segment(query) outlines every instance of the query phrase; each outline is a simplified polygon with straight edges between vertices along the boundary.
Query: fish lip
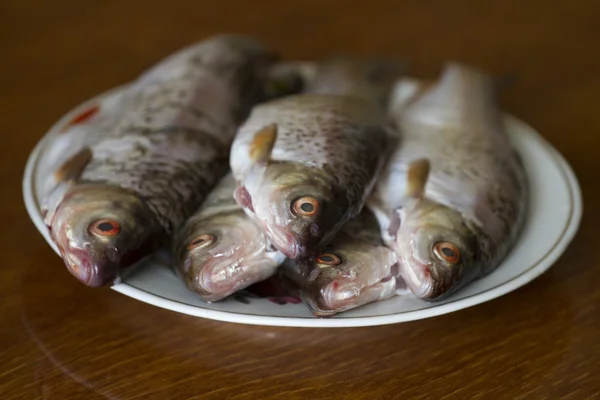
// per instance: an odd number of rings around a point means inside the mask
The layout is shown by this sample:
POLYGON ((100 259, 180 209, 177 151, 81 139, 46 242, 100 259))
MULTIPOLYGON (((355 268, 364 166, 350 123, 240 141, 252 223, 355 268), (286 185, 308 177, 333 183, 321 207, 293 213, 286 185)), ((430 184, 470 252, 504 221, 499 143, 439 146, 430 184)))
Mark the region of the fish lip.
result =
MULTIPOLYGON (((223 299, 242 289, 247 285, 243 285, 248 282, 245 278, 247 272, 252 270, 252 263, 225 262, 218 260, 204 261, 198 269, 192 273, 191 285, 194 291, 204 300, 210 302, 215 302, 223 299), (213 278, 221 271, 229 268, 235 268, 237 272, 225 279, 218 280, 213 278)), ((193 265, 191 270, 194 271, 193 265)))
POLYGON ((312 314, 316 317, 330 317, 335 315, 339 312, 335 310, 329 310, 319 306, 319 301, 314 299, 313 296, 306 293, 301 293, 301 297, 306 305, 308 306, 312 314))
POLYGON ((214 302, 223 299, 229 295, 230 288, 225 285, 219 285, 218 281, 215 282, 213 278, 215 274, 215 269, 220 267, 215 266, 216 262, 209 262, 205 261, 201 263, 199 269, 195 270, 192 259, 191 273, 192 277, 190 284, 193 290, 204 300, 210 302, 214 302))
POLYGON ((357 285, 353 282, 338 278, 327 284, 324 288, 320 290, 317 300, 315 301, 316 305, 315 309, 320 313, 335 313, 343 311, 355 300, 360 296, 361 292, 360 286, 357 285), (343 294, 345 293, 351 293, 351 295, 340 299, 338 294, 343 294), (320 307, 321 303, 324 307, 320 307))
POLYGON ((96 288, 108 285, 113 282, 118 276, 119 267, 117 263, 104 258, 100 261, 93 262, 89 260, 89 255, 85 250, 77 249, 70 249, 70 254, 63 254, 63 259, 69 271, 78 281, 87 286, 96 288))
POLYGON ((302 256, 302 252, 298 249, 298 247, 294 245, 290 248, 280 249, 280 250, 286 257, 294 260, 301 257, 302 256))
MULTIPOLYGON (((429 269, 431 265, 420 262, 411 255, 410 256, 398 257, 399 274, 413 294, 417 297, 424 300, 430 298, 433 285, 433 280, 429 269)), ((397 255, 399 252, 397 249, 396 251, 397 255)))
POLYGON ((420 278, 415 275, 415 267, 407 267, 403 265, 406 263, 401 263, 402 277, 409 288, 414 295, 423 300, 430 301, 436 301, 441 300, 451 294, 456 289, 455 273, 452 269, 441 268, 431 264, 426 264, 413 260, 411 264, 416 265, 422 270, 420 278))
POLYGON ((269 240, 273 246, 288 258, 293 260, 307 256, 305 241, 302 236, 283 230, 272 230, 269 240))

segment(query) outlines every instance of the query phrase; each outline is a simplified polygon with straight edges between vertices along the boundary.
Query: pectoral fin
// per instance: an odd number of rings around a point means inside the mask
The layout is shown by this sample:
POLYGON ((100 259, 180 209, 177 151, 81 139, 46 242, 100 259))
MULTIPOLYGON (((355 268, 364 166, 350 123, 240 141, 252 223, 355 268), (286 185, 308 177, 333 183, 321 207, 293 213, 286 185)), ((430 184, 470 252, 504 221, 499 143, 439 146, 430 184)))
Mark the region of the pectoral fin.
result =
POLYGON ((84 169, 91 160, 93 155, 91 150, 89 147, 85 147, 65 161, 54 173, 54 178, 59 182, 74 180, 78 179, 82 173, 84 169))
POLYGON ((249 156, 254 163, 263 164, 267 164, 271 155, 277 136, 277 124, 272 123, 259 130, 255 135, 250 145, 249 152, 249 156))
POLYGON ((409 198, 421 198, 424 196, 426 184, 427 182, 430 170, 430 163, 428 159, 420 159, 413 161, 408 165, 406 197, 409 198))

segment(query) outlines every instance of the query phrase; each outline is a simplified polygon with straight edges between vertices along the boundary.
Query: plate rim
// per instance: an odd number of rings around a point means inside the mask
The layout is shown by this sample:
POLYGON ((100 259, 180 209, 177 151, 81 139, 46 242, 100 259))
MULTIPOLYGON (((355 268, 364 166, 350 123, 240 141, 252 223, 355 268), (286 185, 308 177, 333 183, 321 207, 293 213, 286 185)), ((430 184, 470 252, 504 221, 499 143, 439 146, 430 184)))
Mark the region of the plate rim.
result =
MULTIPOLYGON (((187 304, 152 293, 125 282, 119 282, 109 287, 126 296, 157 307, 192 316, 227 322, 255 325, 318 328, 359 327, 385 325, 419 320, 451 313, 490 301, 516 290, 534 280, 548 270, 564 252, 573 239, 577 232, 582 218, 583 208, 581 190, 576 175, 567 161, 556 149, 531 126, 513 115, 505 113, 505 118, 513 124, 528 132, 549 155, 559 169, 568 187, 571 200, 570 214, 562 233, 549 250, 528 269, 516 276, 490 289, 453 301, 426 308, 391 314, 355 317, 327 318, 269 316, 210 309, 187 304)), ((50 238, 42 217, 34 188, 34 173, 42 152, 57 130, 61 126, 78 110, 102 99, 121 92, 130 84, 124 84, 101 93, 75 106, 54 123, 36 144, 26 162, 22 183, 22 192, 26 208, 30 218, 40 233, 56 254, 59 250, 50 238)))

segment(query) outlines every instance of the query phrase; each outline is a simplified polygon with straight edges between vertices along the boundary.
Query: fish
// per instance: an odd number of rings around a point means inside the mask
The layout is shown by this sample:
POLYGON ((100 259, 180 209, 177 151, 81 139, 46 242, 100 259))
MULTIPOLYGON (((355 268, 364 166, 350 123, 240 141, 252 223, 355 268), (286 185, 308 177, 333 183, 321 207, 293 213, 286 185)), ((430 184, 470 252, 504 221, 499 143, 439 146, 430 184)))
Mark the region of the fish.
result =
POLYGON ((70 158, 53 174, 59 183, 45 199, 45 222, 68 270, 84 285, 98 287, 110 284, 119 278, 121 270, 134 264, 156 249, 166 245, 175 231, 196 209, 217 181, 227 173, 229 149, 237 128, 246 117, 254 104, 264 99, 269 70, 280 56, 249 36, 228 34, 211 36, 178 51, 143 73, 128 86, 120 103, 121 113, 110 130, 99 139, 70 158))
POLYGON ((231 148, 230 166, 237 183, 235 199, 244 210, 264 230, 273 246, 289 258, 296 259, 306 257, 329 242, 346 222, 360 213, 381 169, 393 136, 385 110, 380 104, 382 94, 392 86, 387 84, 402 74, 403 68, 389 68, 389 75, 372 77, 372 63, 362 60, 326 61, 317 67, 302 93, 283 97, 256 105, 245 122, 240 128, 231 148), (369 91, 362 88, 377 86, 369 91))
POLYGON ((187 220, 174 242, 174 269, 189 289, 208 302, 218 301, 257 282, 267 279, 275 274, 278 268, 285 260, 285 256, 272 247, 265 234, 246 214, 232 196, 236 185, 233 175, 229 173, 217 184, 197 211, 187 220))
POLYGON ((299 71, 294 73, 288 71, 287 76, 299 75, 303 77, 304 87, 303 91, 308 93, 335 94, 362 98, 373 102, 383 108, 387 108, 391 93, 391 89, 398 78, 409 70, 409 64, 401 60, 379 59, 363 59, 347 55, 336 55, 318 63, 297 66, 299 71))
POLYGON ((450 60, 443 68, 439 79, 428 83, 407 77, 400 79, 390 103, 390 113, 395 121, 400 143, 389 158, 367 203, 378 219, 384 241, 398 256, 400 274, 410 289, 419 298, 428 301, 443 300, 471 282, 492 272, 500 263, 516 240, 524 222, 528 197, 528 183, 522 160, 510 142, 497 98, 498 91, 493 78, 482 69, 450 60))
POLYGON ((327 317, 362 306, 366 304, 387 299, 399 294, 406 294, 406 285, 400 276, 395 252, 385 245, 381 237, 378 221, 370 211, 364 209, 357 217, 347 223, 333 240, 318 253, 296 262, 296 269, 299 276, 296 281, 303 299, 316 317, 327 317))
MULTIPOLYGON (((114 126, 120 115, 122 94, 114 94, 106 98, 91 101, 76 110, 73 116, 66 117, 66 121, 60 121, 52 135, 52 139, 41 154, 38 169, 42 171, 59 171, 67 161, 77 154, 81 154, 83 149, 90 146, 100 140, 114 126)), ((49 195, 61 182, 61 174, 46 174, 44 179, 36 179, 36 191, 42 199, 49 195)), ((47 210, 41 210, 43 213, 47 210)))

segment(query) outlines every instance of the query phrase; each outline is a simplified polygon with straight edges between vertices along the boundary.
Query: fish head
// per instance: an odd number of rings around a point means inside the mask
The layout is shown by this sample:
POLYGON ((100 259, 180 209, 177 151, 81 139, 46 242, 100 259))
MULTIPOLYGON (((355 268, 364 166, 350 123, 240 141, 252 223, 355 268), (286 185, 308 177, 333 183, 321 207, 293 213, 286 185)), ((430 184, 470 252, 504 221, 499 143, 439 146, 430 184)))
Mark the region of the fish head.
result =
POLYGON ((344 232, 336 237, 334 241, 321 252, 299 262, 301 272, 303 277, 303 298, 316 316, 327 316, 352 309, 368 303, 387 298, 394 294, 399 280, 395 253, 387 247, 352 238, 344 232))
POLYGON ((209 216, 190 223, 183 229, 181 239, 176 240, 176 247, 174 251, 176 271, 182 276, 188 288, 197 293, 206 301, 217 301, 256 282, 266 279, 271 276, 285 259, 284 255, 272 247, 266 236, 258 226, 241 210, 234 212, 209 216))
POLYGON ((269 165, 266 169, 252 199, 253 218, 263 227, 269 239, 274 246, 289 258, 294 259, 305 257, 328 242, 347 218, 349 203, 345 196, 340 196, 332 175, 327 173, 322 169, 299 164, 282 162, 269 165))
POLYGON ((398 220, 398 229, 395 235, 393 246, 398 256, 401 273, 411 291, 420 298, 427 300, 438 300, 445 297, 460 287, 476 273, 477 267, 475 256, 477 249, 477 236, 475 231, 459 212, 440 204, 426 200, 421 200, 414 205, 396 211, 394 218, 398 220))
POLYGON ((118 277, 119 270, 132 264, 148 253, 153 246, 152 239, 157 230, 153 215, 144 203, 134 194, 119 188, 102 185, 77 185, 67 191, 49 223, 50 234, 56 244, 69 271, 82 283, 88 286, 97 287, 109 284, 118 277))

